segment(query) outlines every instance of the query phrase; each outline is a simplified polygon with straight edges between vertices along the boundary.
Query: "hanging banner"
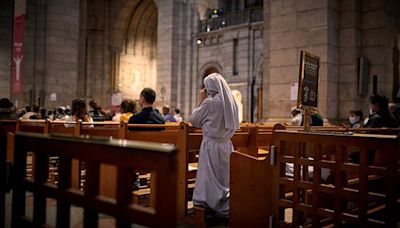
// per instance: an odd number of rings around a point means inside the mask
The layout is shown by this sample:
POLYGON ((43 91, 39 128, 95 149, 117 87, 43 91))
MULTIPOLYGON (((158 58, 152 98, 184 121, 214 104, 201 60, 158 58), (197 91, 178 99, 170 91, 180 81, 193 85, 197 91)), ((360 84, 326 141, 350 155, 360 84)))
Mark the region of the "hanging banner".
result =
POLYGON ((12 68, 12 94, 15 95, 21 93, 22 89, 23 70, 23 61, 24 55, 23 51, 24 43, 25 18, 26 0, 16 0, 15 3, 13 27, 13 45, 12 68))

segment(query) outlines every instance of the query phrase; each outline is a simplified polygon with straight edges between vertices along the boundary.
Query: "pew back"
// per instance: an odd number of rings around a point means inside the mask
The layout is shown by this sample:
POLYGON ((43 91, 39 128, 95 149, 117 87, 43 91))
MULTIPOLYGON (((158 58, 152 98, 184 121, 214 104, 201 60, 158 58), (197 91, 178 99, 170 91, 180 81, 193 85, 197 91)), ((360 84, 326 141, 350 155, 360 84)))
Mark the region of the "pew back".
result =
POLYGON ((43 133, 48 133, 48 121, 46 120, 21 120, 21 119, 17 121, 16 126, 16 132, 24 132, 43 133))
POLYGON ((107 121, 109 122, 95 122, 91 123, 87 122, 82 122, 81 133, 82 135, 99 136, 117 138, 124 138, 121 135, 123 128, 122 129, 123 125, 122 123, 107 121))
POLYGON ((393 227, 398 220, 396 216, 400 191, 399 186, 399 136, 354 134, 350 135, 342 133, 328 134, 282 131, 277 131, 274 135, 273 143, 274 147, 274 159, 272 191, 273 203, 273 212, 276 219, 275 224, 279 226, 286 224, 291 220, 291 225, 296 226, 312 225, 317 227, 329 225, 341 226, 345 224, 352 224, 362 227, 382 225, 393 227), (348 157, 351 150, 359 154, 360 162, 357 164, 348 162, 348 157), (371 154, 382 155, 380 164, 369 165, 368 161, 371 154), (287 171, 287 164, 293 164, 294 171, 290 176, 287 171), (329 173, 328 178, 324 178, 324 174, 329 173), (312 151, 312 159, 309 151, 312 151), (291 192, 289 197, 287 192, 291 192))
POLYGON ((14 177, 15 183, 12 202, 12 227, 18 227, 33 226, 37 227, 46 226, 46 199, 51 198, 57 200, 57 213, 56 227, 70 227, 71 205, 79 206, 84 208, 84 226, 97 227, 99 212, 116 217, 116 227, 130 227, 131 222, 157 228, 161 226, 171 227, 175 226, 175 210, 170 210, 176 206, 176 154, 175 146, 148 143, 114 140, 96 140, 50 136, 27 133, 17 133, 15 137, 15 150, 14 177), (132 182, 135 169, 146 170, 152 173, 152 207, 146 208, 139 205, 132 204, 132 182), (114 165, 118 168, 116 189, 117 195, 115 200, 107 200, 99 196, 99 173, 101 164, 114 165), (83 193, 71 189, 71 163, 74 158, 86 163, 86 185, 83 193), (47 183, 48 170, 47 166, 49 156, 60 156, 59 175, 59 181, 57 185, 47 183), (28 151, 32 151, 37 158, 34 162, 36 167, 33 179, 26 179, 26 157, 28 151), (26 192, 32 192, 34 197, 33 210, 33 218, 25 218, 25 202, 26 192))

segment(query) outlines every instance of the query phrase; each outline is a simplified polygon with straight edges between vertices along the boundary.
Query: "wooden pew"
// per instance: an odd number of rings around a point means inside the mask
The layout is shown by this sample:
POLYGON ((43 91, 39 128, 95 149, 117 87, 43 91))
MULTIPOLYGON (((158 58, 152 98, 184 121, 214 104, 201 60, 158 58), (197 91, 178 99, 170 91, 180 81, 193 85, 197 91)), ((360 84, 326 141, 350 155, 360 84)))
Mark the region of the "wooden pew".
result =
POLYGON ((5 227, 5 203, 6 197, 5 199, 6 194, 9 190, 10 186, 10 181, 8 173, 9 173, 9 168, 10 166, 8 161, 7 160, 7 136, 8 132, 15 132, 16 122, 16 120, 0 120, 0 227, 5 227))
MULTIPOLYGON (((191 171, 188 167, 189 163, 194 162, 195 154, 199 149, 202 141, 202 134, 201 129, 198 129, 191 127, 186 123, 183 122, 178 125, 151 125, 125 124, 122 138, 133 140, 157 142, 162 143, 175 144, 178 150, 177 175, 177 191, 178 195, 177 202, 177 215, 180 220, 187 221, 191 219, 187 212, 189 190, 194 187, 195 172, 191 171), (141 130, 146 128, 146 131, 141 130), (164 128, 164 130, 159 130, 164 128)), ((252 137, 250 131, 239 131, 232 139, 233 143, 236 148, 245 148, 249 147, 252 137)), ((104 188, 104 193, 111 195, 116 194, 104 188)), ((112 183, 112 177, 109 177, 107 183, 112 183)))
POLYGON ((288 225, 298 226, 305 225, 321 226, 330 225, 339 226, 343 223, 363 226, 370 225, 383 225, 392 227, 400 220, 396 214, 400 197, 399 182, 399 137, 395 136, 355 134, 350 135, 339 132, 335 134, 323 134, 288 131, 277 131, 273 136, 273 146, 272 159, 263 159, 236 152, 231 155, 231 188, 230 211, 230 227, 262 227, 288 225), (368 166, 367 155, 370 149, 376 149, 378 154, 384 154, 382 163, 368 166), (355 164, 347 162, 347 154, 349 149, 355 147, 359 149, 361 156, 361 164, 355 164), (333 176, 332 181, 327 183, 321 179, 321 168, 327 168, 333 176), (323 158, 324 149, 334 146, 333 160, 323 158), (295 171, 292 177, 286 175, 286 163, 294 163, 295 171), (308 166, 315 166, 312 179, 308 178, 308 166), (307 149, 314 147, 314 160, 310 160, 307 149), (357 174, 356 185, 350 177, 353 173, 357 174), (357 202, 354 208, 349 207, 353 202, 357 202), (384 216, 377 215, 384 210, 384 216))
POLYGON ((82 126, 81 133, 83 135, 97 136, 110 137, 117 139, 118 138, 122 138, 121 133, 123 125, 122 123, 109 121, 104 121, 106 122, 96 122, 90 123, 86 122, 82 122, 82 126))
POLYGON ((43 133, 48 133, 48 122, 50 121, 44 120, 27 120, 21 119, 17 121, 16 126, 16 132, 24 132, 43 133))
POLYGON ((116 227, 130 227, 131 222, 151 227, 175 227, 176 223, 175 210, 171 210, 176 204, 176 155, 174 146, 116 140, 103 141, 78 138, 70 138, 24 133, 17 133, 15 139, 15 170, 14 174, 15 186, 13 190, 12 209, 12 227, 19 227, 33 226, 38 227, 47 226, 46 221, 46 199, 51 198, 57 200, 57 214, 56 227, 70 227, 70 209, 72 204, 84 208, 84 218, 83 222, 85 227, 96 227, 98 223, 98 214, 103 213, 116 217, 116 227), (152 208, 146 208, 133 204, 131 190, 134 169, 146 170, 152 173, 152 208), (99 195, 99 180, 100 164, 108 164, 116 166, 118 170, 116 189, 117 193, 115 200, 106 200, 99 195), (71 189, 71 159, 83 160, 87 165, 87 178, 84 193, 71 189), (47 183, 47 159, 51 156, 60 156, 60 178, 57 186, 47 183), (35 178, 31 180, 26 179, 26 157, 28 151, 33 151, 38 159, 35 160, 35 178), (25 215, 25 200, 27 191, 34 194, 33 217, 28 219, 25 215))
POLYGON ((81 128, 82 122, 78 121, 77 122, 72 124, 68 122, 64 121, 48 121, 47 134, 58 134, 73 135, 77 136, 81 134, 81 128))

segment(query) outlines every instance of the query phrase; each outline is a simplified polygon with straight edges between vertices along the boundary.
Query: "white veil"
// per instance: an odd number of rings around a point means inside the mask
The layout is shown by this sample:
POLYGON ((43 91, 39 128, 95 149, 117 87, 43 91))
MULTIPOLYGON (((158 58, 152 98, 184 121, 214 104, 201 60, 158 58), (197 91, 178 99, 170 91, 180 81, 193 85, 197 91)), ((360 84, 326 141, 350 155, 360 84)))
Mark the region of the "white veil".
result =
POLYGON ((238 110, 237 105, 235 101, 231 91, 226 81, 219 73, 213 73, 204 78, 204 83, 205 87, 208 93, 212 95, 219 94, 222 100, 224 112, 225 122, 225 128, 234 130, 239 129, 240 125, 239 126, 238 110))

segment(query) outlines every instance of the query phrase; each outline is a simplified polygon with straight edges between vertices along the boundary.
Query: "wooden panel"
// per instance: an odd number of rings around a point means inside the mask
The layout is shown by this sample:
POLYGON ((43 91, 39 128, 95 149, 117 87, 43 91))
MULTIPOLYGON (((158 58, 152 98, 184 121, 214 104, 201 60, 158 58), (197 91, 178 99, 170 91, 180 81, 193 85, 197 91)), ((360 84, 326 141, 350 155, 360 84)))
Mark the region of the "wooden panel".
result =
POLYGON ((322 225, 330 225, 341 226, 346 223, 364 227, 383 222, 387 226, 394 226, 399 220, 393 211, 398 207, 397 203, 399 199, 399 168, 398 164, 399 158, 399 140, 397 136, 374 135, 323 134, 286 131, 278 131, 273 135, 273 143, 276 147, 277 165, 274 166, 273 191, 273 208, 276 219, 275 224, 279 226, 288 223, 295 226, 303 226, 310 225, 318 227, 322 225), (348 148, 356 148, 359 155, 359 163, 353 164, 358 170, 357 174, 347 172, 344 165, 348 160, 348 148), (384 162, 376 164, 382 168, 373 168, 369 163, 370 154, 385 151, 384 162), (293 154, 293 161, 294 173, 293 178, 281 170, 286 168, 287 154, 293 154), (287 207, 292 208, 292 221, 285 220, 283 209, 287 207), (326 171, 325 164, 331 164, 319 162, 323 159, 333 159, 331 168, 326 171), (312 178, 307 181, 306 177, 311 173, 307 166, 313 167, 312 178), (386 199, 384 200, 370 197, 371 194, 378 194, 386 199), (323 172, 329 172, 332 178, 322 178, 323 172), (329 214, 321 214, 322 210, 333 211, 329 214), (330 153, 330 158, 323 157, 326 152, 330 153), (386 180, 378 185, 376 180, 386 180), (376 213, 384 210, 382 216, 376 213), (289 191, 291 198, 286 197, 289 191), (332 150, 333 145, 336 149, 332 150))
MULTIPOLYGON (((43 211, 46 197, 53 198, 58 201, 57 206, 57 225, 69 217, 69 208, 71 204, 83 207, 85 212, 84 222, 85 226, 95 226, 98 213, 104 213, 116 217, 117 225, 122 226, 133 223, 141 224, 146 226, 157 227, 163 226, 172 227, 176 225, 176 211, 169 208, 175 208, 176 202, 176 158, 175 147, 168 145, 159 145, 155 144, 113 140, 105 141, 37 135, 38 134, 17 133, 16 138, 14 175, 15 185, 12 203, 12 227, 35 226, 45 226, 46 215, 43 211), (147 170, 155 173, 156 178, 152 182, 153 189, 151 194, 155 194, 156 200, 153 208, 145 208, 138 205, 132 205, 132 196, 131 191, 133 174, 131 170, 147 170), (110 164, 121 168, 123 172, 118 172, 118 181, 115 187, 118 191, 116 201, 105 200, 98 196, 99 188, 99 164, 110 164), (70 172, 72 159, 77 159, 86 163, 87 181, 84 193, 70 190, 71 182, 70 172), (46 183, 48 169, 44 163, 48 162, 48 157, 55 155, 62 157, 63 161, 60 165, 60 175, 58 188, 53 185, 46 183), (35 180, 25 180, 26 168, 26 156, 28 151, 33 151, 38 159, 34 161, 39 168, 35 169, 35 180), (34 216, 31 221, 24 218, 25 204, 25 191, 32 191, 35 197, 34 208, 34 216)), ((60 225, 63 227, 68 225, 60 225)))

